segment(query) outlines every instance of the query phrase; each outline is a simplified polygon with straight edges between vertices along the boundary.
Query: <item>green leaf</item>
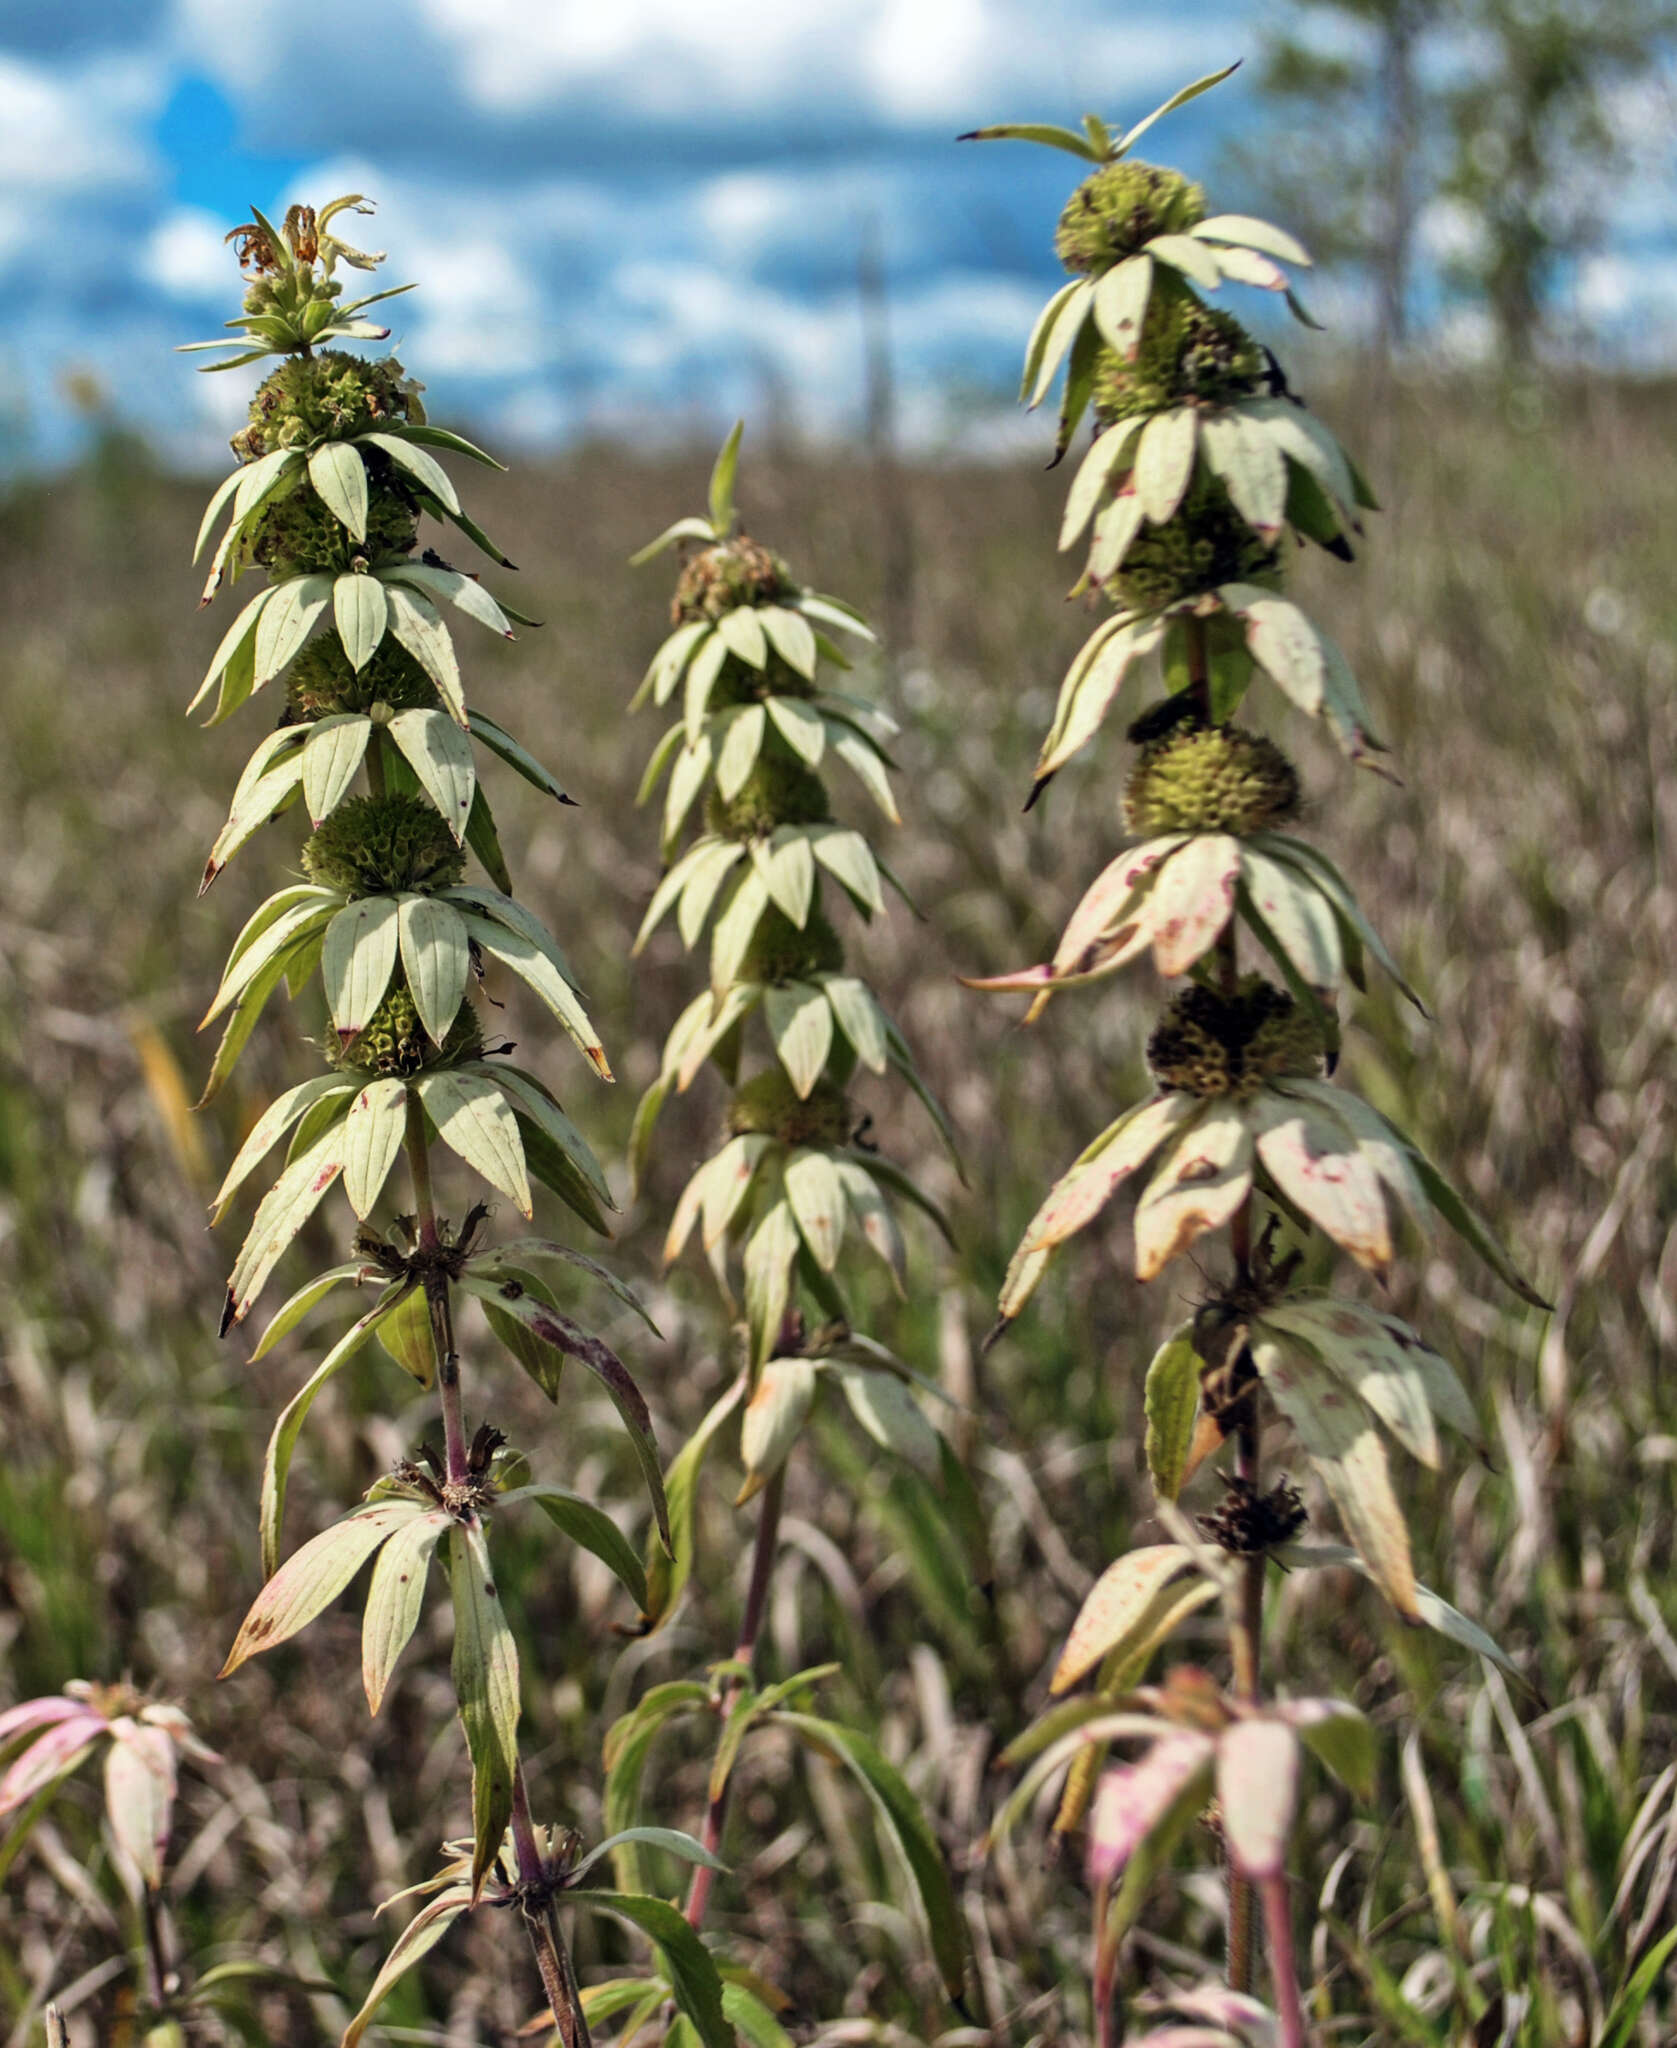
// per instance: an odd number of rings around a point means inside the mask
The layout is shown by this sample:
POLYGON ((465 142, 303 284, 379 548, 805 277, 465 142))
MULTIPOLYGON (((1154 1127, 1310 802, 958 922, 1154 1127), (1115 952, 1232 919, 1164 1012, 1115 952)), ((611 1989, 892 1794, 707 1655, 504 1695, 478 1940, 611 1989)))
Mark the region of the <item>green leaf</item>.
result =
POLYGON ((1673 1928, 1647 1952, 1622 1990, 1618 1993, 1604 2023, 1601 2037, 1603 2048, 1630 2048, 1637 2037, 1637 2024, 1661 1974, 1677 1949, 1677 1928, 1673 1928))
POLYGON ((1126 154, 1146 131, 1160 119, 1213 88, 1231 75, 1240 66, 1238 61, 1200 78, 1171 97, 1123 135, 1117 147, 1117 155, 1126 154))
POLYGON ((574 1866, 571 1875, 573 1880, 579 1879, 602 1858, 615 1852, 623 1844, 633 1844, 659 1847, 689 1863, 703 1866, 719 1872, 727 1869, 699 1840, 685 1832, 661 1826, 637 1826, 622 1830, 600 1842, 574 1866))
POLYGON ((495 1510, 533 1501, 563 1534, 601 1560, 623 1584, 644 1612, 647 1598, 646 1574, 636 1551, 608 1514, 581 1496, 555 1483, 528 1484, 499 1495, 495 1510))
POLYGON ((791 1298, 792 1273, 801 1237, 789 1204, 783 1199, 774 1201, 756 1223, 746 1243, 743 1259, 747 1316, 751 1335, 751 1362, 754 1368, 763 1364, 778 1349, 782 1323, 791 1298))
POLYGON ((696 2028, 705 2048, 737 2048, 736 2037, 723 2011, 722 1984, 713 1961, 699 1937, 676 1908, 663 1900, 636 1894, 578 1889, 566 1892, 567 1902, 623 1918, 649 1936, 660 1952, 677 2005, 696 2028))
POLYGON ((1253 1342, 1251 1354, 1264 1384, 1316 1467, 1372 1577, 1407 1621, 1420 1618, 1407 1529, 1390 1481, 1386 1457, 1374 1420, 1326 1368, 1296 1349, 1285 1352, 1271 1339, 1253 1342))
POLYGON ((900 1773, 858 1732, 813 1716, 783 1710, 773 1717, 819 1755, 848 1767, 868 1794, 888 1826, 909 1867, 926 1917, 934 1953, 947 1993, 958 2000, 964 1992, 967 1952, 965 1928, 941 1850, 922 1808, 900 1773))
POLYGON ((453 1524, 447 1510, 431 1509, 404 1523, 386 1540, 375 1565, 364 1612, 362 1636, 362 1678, 370 1714, 377 1715, 397 1661, 412 1636, 420 1618, 431 1559, 444 1532, 453 1524))
MULTIPOLYGON (((1530 1682, 1490 1635, 1431 1589, 1418 1583, 1415 1588, 1416 1613, 1421 1624, 1498 1665, 1524 1687, 1530 1682)), ((1374 1581, 1375 1575, 1366 1560, 1350 1545, 1314 1543, 1281 1545, 1273 1553, 1279 1563, 1290 1568, 1346 1568, 1374 1581)))
POLYGON ((289 1128, 316 1103, 352 1094, 354 1084, 332 1074, 311 1079, 286 1091, 262 1114, 245 1139, 211 1204, 211 1225, 220 1222, 238 1188, 289 1128))
POLYGON ((289 1165, 258 1208, 230 1278, 223 1328, 243 1319, 274 1266, 340 1174, 343 1158, 343 1127, 340 1123, 289 1165))
POLYGON ((407 1083, 399 1078, 382 1078, 362 1086, 349 1110, 342 1138, 345 1191, 357 1216, 364 1219, 374 1206, 405 1139, 407 1116, 407 1083))
POLYGON ((318 826, 340 803, 360 769, 372 732, 371 721, 362 715, 336 714, 319 721, 312 729, 301 751, 300 769, 303 794, 312 825, 318 826))
POLYGON ((666 1478, 671 1549, 653 1548, 648 1560, 645 1614, 650 1629, 657 1629, 670 1616, 684 1589, 693 1566, 697 1528, 697 1487, 704 1460, 717 1433, 744 1395, 747 1382, 742 1374, 716 1400, 671 1465, 666 1478))
POLYGON ((476 709, 469 709, 467 715, 470 732, 531 785, 563 804, 572 802, 560 784, 542 764, 494 721, 476 709))
POLYGON ((316 494, 357 542, 365 542, 368 505, 368 488, 365 466, 353 444, 339 440, 321 442, 307 457, 308 478, 316 494))
POLYGON ((391 1360, 423 1389, 429 1391, 435 1384, 438 1365, 437 1341, 428 1299, 422 1288, 416 1287, 394 1305, 377 1332, 379 1346, 391 1360))
POLYGON ((469 916, 465 919, 467 933, 483 952, 515 973, 540 997, 604 1080, 613 1078, 601 1041, 569 984, 548 955, 520 933, 481 917, 469 916))
POLYGON ((387 436, 464 455, 490 468, 506 474, 506 466, 457 433, 427 424, 405 423, 386 429, 387 436))
POLYGON ((835 1358, 830 1368, 837 1376, 855 1419, 873 1440, 919 1472, 923 1478, 931 1479, 941 1468, 941 1439, 900 1377, 887 1370, 875 1370, 835 1358))
POLYGON ((332 1019, 341 1040, 348 1041, 364 1028, 385 996, 395 967, 399 945, 397 900, 391 896, 372 896, 359 899, 337 914, 327 927, 322 958, 323 982, 332 1019))
MULTIPOLYGON (((278 1568, 289 1467, 304 1421, 319 1392, 403 1301, 419 1291, 402 1282, 387 1288, 377 1303, 336 1343, 277 1419, 265 1453, 260 1502, 260 1533, 262 1568, 265 1578, 271 1578, 278 1568)), ((290 1300, 265 1335, 257 1355, 269 1344, 275 1327, 308 1294, 314 1298, 304 1303, 305 1310, 326 1293, 333 1275, 319 1276, 290 1300)))
POLYGON ((734 523, 734 487, 740 446, 745 425, 742 419, 735 422, 718 455, 709 481, 708 508, 713 533, 718 540, 725 539, 731 531, 734 523))
POLYGON ((457 844, 464 840, 476 783, 470 740, 455 721, 441 711, 412 709, 397 713, 389 722, 388 733, 412 768, 420 784, 446 822, 457 844))
POLYGON ((273 589, 272 601, 264 607, 256 623, 253 689, 259 689, 290 662, 332 599, 333 578, 320 572, 286 580, 273 589))
MULTIPOLYGON (((809 680, 814 679, 818 655, 814 633, 803 615, 781 606, 769 605, 758 608, 757 617, 776 653, 798 674, 809 680)), ((776 697, 770 705, 797 705, 801 700, 776 697)))
POLYGON ((422 593, 433 601, 447 602, 490 630, 509 640, 515 637, 511 624, 502 608, 484 587, 473 578, 459 571, 405 560, 383 572, 385 579, 399 583, 422 593))
MULTIPOLYGON (((1154 268, 1152 256, 1143 251, 1110 268, 1095 284, 1092 311, 1101 336, 1122 360, 1133 361, 1140 345, 1153 286, 1154 268)), ((1097 450, 1111 434, 1119 444, 1105 460, 1108 471, 1134 434, 1145 425, 1139 420, 1107 428, 1095 443, 1097 450)), ((1070 544, 1062 537, 1061 547, 1070 544)))
POLYGON ((366 665, 383 640, 389 619, 389 607, 385 587, 377 578, 365 573, 350 573, 338 576, 333 587, 334 620, 338 636, 352 668, 358 671, 366 665))
POLYGON ((273 1647, 302 1629, 339 1595, 382 1542, 404 1524, 427 1512, 417 1501, 391 1498, 362 1506, 308 1542, 267 1581, 244 1620, 219 1676, 225 1679, 252 1656, 273 1647))
POLYGON ((741 1457, 746 1479, 735 1502, 737 1507, 756 1495, 786 1460, 808 1416, 816 1391, 817 1368, 813 1359, 792 1356, 771 1358, 763 1366, 741 1421, 741 1457))
POLYGON ((271 1319, 251 1354, 251 1363, 257 1362, 298 1325, 310 1311, 337 1286, 352 1279, 358 1282, 369 1276, 369 1270, 361 1260, 347 1261, 312 1278, 293 1293, 271 1319))
POLYGON ((957 140, 1020 140, 1066 151, 1088 162, 1099 163, 1104 160, 1088 136, 1055 124, 1025 123, 987 126, 961 135, 957 140))
MULTIPOLYGON (((613 1210, 616 1206, 603 1172, 584 1137, 550 1094, 533 1077, 501 1060, 492 1066, 481 1062, 466 1063, 460 1071, 475 1073, 494 1081, 515 1104, 522 1120, 536 1125, 564 1156, 575 1176, 582 1182, 589 1199, 577 1212, 585 1217, 598 1214, 600 1206, 613 1210)), ((609 1235, 603 1224, 595 1225, 609 1235)))
MULTIPOLYGON (((230 670, 236 657, 243 653, 248 657, 256 630, 267 607, 278 594, 280 585, 269 585, 252 598, 235 619, 220 642, 198 689, 187 707, 188 716, 195 710, 213 688, 230 670)), ((243 694, 248 696, 254 681, 254 665, 252 660, 248 678, 243 686, 243 694)), ((219 706, 215 717, 223 715, 219 706)))
POLYGON ((397 1939, 375 1979, 367 1997, 342 2037, 341 2048, 357 2048, 377 2010, 397 1983, 442 1939, 454 1922, 471 1908, 475 1901, 473 1889, 465 1885, 452 1886, 426 1903, 397 1939))
POLYGON ((583 1272, 607 1289, 618 1302, 631 1310, 657 1338, 663 1334, 637 1294, 605 1266, 568 1246, 538 1237, 530 1237, 504 1241, 472 1257, 468 1264, 471 1271, 493 1274, 505 1260, 536 1261, 563 1264, 583 1272))
POLYGON ((765 667, 769 651, 767 637, 753 607, 739 606, 722 614, 717 623, 717 640, 728 652, 751 668, 761 670, 765 667))
POLYGON ((1094 306, 1095 286, 1085 278, 1071 287, 1056 301, 1058 308, 1042 341, 1037 376, 1028 401, 1032 409, 1042 402, 1067 356, 1081 339, 1094 306))
POLYGON ((443 1142, 497 1190, 509 1196, 527 1218, 533 1213, 533 1200, 515 1114, 498 1087, 486 1080, 452 1069, 420 1075, 413 1085, 443 1142))
POLYGON ((1259 219, 1244 215, 1220 214, 1201 221, 1188 231, 1193 236, 1206 242, 1238 245, 1309 268, 1312 260, 1302 245, 1285 231, 1259 219))
POLYGON ((393 584, 387 576, 380 577, 386 588, 389 630, 433 681, 454 721, 464 728, 467 722, 461 679, 451 637, 435 607, 423 593, 393 584))
POLYGON ((475 1902, 499 1851, 512 1811, 520 1707, 517 1647, 495 1587, 484 1529, 475 1522, 456 1522, 450 1531, 450 1577, 455 1623, 452 1677, 472 1764, 473 1849, 472 1897, 475 1902))
POLYGON ((713 542, 721 538, 707 520, 689 516, 678 520, 660 534, 656 539, 639 550, 628 559, 632 568, 642 566, 679 541, 689 539, 713 542))
POLYGON ((441 1047, 464 1001, 470 966, 470 952, 465 927, 457 912, 432 896, 410 893, 398 897, 398 938, 403 971, 423 1026, 435 1044, 441 1047))
POLYGON ((1181 1489, 1198 1410, 1202 1362, 1193 1345, 1191 1322, 1182 1326, 1156 1353, 1146 1375, 1144 1402, 1146 1422, 1145 1453, 1150 1477, 1157 1497, 1174 1503, 1181 1489))
POLYGON ((375 430, 357 437, 363 443, 371 443, 385 453, 399 468, 407 471, 431 497, 435 498, 450 515, 460 515, 461 507, 454 485, 444 469, 418 445, 407 438, 375 430))

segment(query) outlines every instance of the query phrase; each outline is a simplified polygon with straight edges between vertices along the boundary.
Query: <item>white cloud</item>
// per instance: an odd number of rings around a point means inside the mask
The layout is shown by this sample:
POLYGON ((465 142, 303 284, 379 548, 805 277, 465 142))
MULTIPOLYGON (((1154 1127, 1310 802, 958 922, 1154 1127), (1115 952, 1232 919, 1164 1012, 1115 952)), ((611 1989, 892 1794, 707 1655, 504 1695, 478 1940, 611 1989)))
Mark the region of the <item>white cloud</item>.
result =
POLYGON ((30 64, 0 53, 0 187, 11 193, 70 193, 120 185, 151 184, 158 170, 150 145, 140 134, 141 125, 155 110, 164 92, 162 66, 147 58, 105 58, 72 68, 30 64))
POLYGON ((152 230, 145 244, 144 275, 175 298, 195 300, 226 298, 236 274, 225 239, 226 224, 201 209, 181 207, 166 214, 152 230))

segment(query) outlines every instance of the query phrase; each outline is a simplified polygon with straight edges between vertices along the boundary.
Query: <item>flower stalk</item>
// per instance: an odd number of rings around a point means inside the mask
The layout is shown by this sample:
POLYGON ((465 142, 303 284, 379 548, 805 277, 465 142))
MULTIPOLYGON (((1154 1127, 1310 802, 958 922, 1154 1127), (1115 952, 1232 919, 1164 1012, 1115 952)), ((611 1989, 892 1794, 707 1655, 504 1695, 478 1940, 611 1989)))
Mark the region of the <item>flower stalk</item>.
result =
POLYGON ((1442 1604, 1418 1590, 1380 1433, 1437 1467, 1440 1422, 1477 1442, 1478 1417, 1453 1368, 1396 1317, 1294 1284, 1306 1239, 1315 1236, 1382 1278, 1396 1257, 1396 1219, 1444 1220, 1526 1301, 1541 1301, 1483 1222, 1405 1134, 1335 1081, 1344 990, 1361 990, 1371 957, 1418 1003, 1333 862, 1288 828, 1299 809, 1299 774, 1273 739, 1234 722, 1254 681, 1265 677, 1295 711, 1320 719, 1352 762, 1368 764, 1379 746, 1346 658, 1282 589, 1285 538, 1351 561, 1374 497, 1349 457, 1288 387, 1272 355, 1203 295, 1230 283, 1270 289, 1304 320, 1288 271, 1310 260, 1286 232, 1244 215, 1212 215, 1198 185, 1129 154, 1158 117, 1221 82, 1226 71, 1198 81, 1123 135, 1092 114, 1081 130, 997 127, 978 137, 1050 143, 1094 167, 1062 213, 1056 247, 1074 278, 1051 300, 1028 344, 1023 395, 1039 403, 1064 369, 1058 454, 1092 411, 1095 435, 1070 488, 1061 547, 1089 538, 1088 562, 1072 593, 1112 605, 1066 676, 1026 809, 1158 660, 1166 692, 1128 725, 1140 754, 1124 788, 1131 840, 1084 895, 1050 961, 973 985, 1031 995, 1033 1021, 1056 995, 1149 956, 1161 976, 1186 980, 1147 1040, 1154 1092, 1099 1135, 1045 1199, 1013 1259, 1002 1292, 997 1335, 1024 1309, 1062 1245, 1093 1221, 1125 1182, 1152 1168, 1135 1210, 1136 1275, 1147 1282, 1203 1239, 1222 1238, 1228 1263, 1209 1300, 1159 1351, 1146 1377, 1147 1459, 1162 1516, 1179 1540, 1130 1552, 1110 1565, 1077 1618, 1052 1691, 1095 1680, 1081 1728, 1068 1736, 1064 1706, 1008 1753, 1032 1764, 1020 1794, 1056 1770, 1069 1772, 1059 1827, 1082 1817, 1092 1770, 1120 1743, 1144 1741, 1144 1756, 1106 1770, 1089 1809, 1090 1875, 1097 1901, 1094 1978, 1103 2042, 1118 2040, 1117 1956, 1150 1877, 1216 1788, 1228 1873, 1228 1992, 1205 1995, 1233 2035, 1246 2024, 1262 1917, 1282 2041, 1304 2042, 1284 1870, 1301 1740, 1341 1775, 1365 1776, 1366 1742, 1320 1741, 1355 1711, 1329 1701, 1270 1707, 1263 1688, 1266 1565, 1305 1517, 1286 1482, 1263 1491, 1265 1433, 1289 1426, 1376 1583, 1407 1621, 1437 1620, 1442 1604), (1220 1594, 1227 1620, 1228 1686, 1177 1665, 1160 1687, 1138 1684, 1179 1623, 1220 1594), (1233 1454, 1221 1504, 1193 1530, 1175 1507, 1183 1488, 1225 1448, 1233 1454), (1242 963, 1241 932, 1262 967, 1242 963))

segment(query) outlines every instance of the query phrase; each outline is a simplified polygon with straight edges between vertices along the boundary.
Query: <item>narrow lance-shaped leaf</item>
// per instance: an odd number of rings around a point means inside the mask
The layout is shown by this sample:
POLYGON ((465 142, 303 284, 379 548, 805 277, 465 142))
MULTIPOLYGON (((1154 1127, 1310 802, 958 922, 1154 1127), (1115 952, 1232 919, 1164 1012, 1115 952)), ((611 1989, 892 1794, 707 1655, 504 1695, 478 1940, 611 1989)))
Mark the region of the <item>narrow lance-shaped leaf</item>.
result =
POLYGON ((520 1705, 517 1649, 494 1583, 485 1533, 479 1523, 458 1521, 449 1532, 451 1585, 455 1626, 452 1676, 471 1759, 473 1826, 472 1897, 476 1899, 500 1849, 512 1810, 520 1705))

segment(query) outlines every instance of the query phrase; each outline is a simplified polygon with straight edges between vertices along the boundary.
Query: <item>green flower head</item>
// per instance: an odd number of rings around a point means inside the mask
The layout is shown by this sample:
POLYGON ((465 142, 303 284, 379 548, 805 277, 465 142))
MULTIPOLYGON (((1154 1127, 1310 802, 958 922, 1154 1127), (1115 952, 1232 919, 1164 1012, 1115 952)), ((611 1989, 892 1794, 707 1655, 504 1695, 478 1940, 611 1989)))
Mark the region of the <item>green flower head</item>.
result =
POLYGON ((1129 777, 1124 800, 1125 820, 1131 832, 1149 836, 1181 831, 1244 834, 1270 829, 1296 814, 1299 798, 1298 776, 1287 756, 1267 737, 1234 725, 1182 728, 1144 748, 1129 777))
POLYGON ((1098 273, 1138 252, 1155 235, 1186 232, 1206 217, 1203 188, 1174 171, 1127 158, 1101 167, 1075 191, 1062 213, 1055 238, 1056 253, 1069 271, 1098 273))
POLYGON ((344 438, 388 425, 425 419, 417 385, 394 357, 369 361, 335 349, 313 355, 286 358, 259 386, 250 404, 249 425, 233 438, 234 452, 247 462, 279 448, 308 447, 324 439, 344 438))
POLYGON ((374 486, 369 494, 365 540, 357 541, 313 489, 303 485, 278 500, 261 518, 254 545, 254 558, 278 578, 314 572, 349 573, 356 565, 410 552, 417 540, 417 514, 406 493, 381 478, 369 478, 374 486))
POLYGON ((302 849, 302 863, 311 880, 354 898, 405 891, 437 891, 457 884, 464 874, 464 858, 441 815, 424 798, 407 794, 359 797, 344 802, 316 828, 302 849))
POLYGON ((1187 402, 1222 406, 1254 395, 1263 389, 1267 366, 1263 350, 1232 315, 1207 306, 1184 287, 1166 288, 1161 281, 1154 284, 1140 345, 1132 361, 1103 345, 1096 359, 1092 399, 1098 416, 1107 423, 1147 414, 1187 402))
POLYGON ((329 1062, 340 1071, 389 1077, 413 1075, 427 1068, 452 1065, 480 1056, 485 1040, 474 1005, 464 1001, 447 1033, 443 1047, 438 1049, 426 1033, 407 983, 399 973, 365 1027, 342 1047, 328 1041, 324 1049, 329 1062))
POLYGON ((1118 599, 1131 610, 1145 614, 1232 582, 1272 583, 1278 580, 1278 549, 1255 533, 1235 507, 1221 479, 1200 468, 1176 515, 1161 525, 1142 525, 1110 585, 1118 599))
POLYGON ((777 906, 771 905, 759 920, 739 971, 741 980, 773 984, 809 978, 822 973, 836 973, 843 967, 843 945, 831 923, 819 909, 812 907, 803 929, 799 929, 777 906))
POLYGON ((383 701, 394 711, 435 708, 439 701, 436 688, 421 666, 389 632, 359 672, 352 667, 335 632, 327 631, 314 634, 293 662, 287 674, 288 705, 299 718, 310 721, 341 713, 365 714, 383 701))

